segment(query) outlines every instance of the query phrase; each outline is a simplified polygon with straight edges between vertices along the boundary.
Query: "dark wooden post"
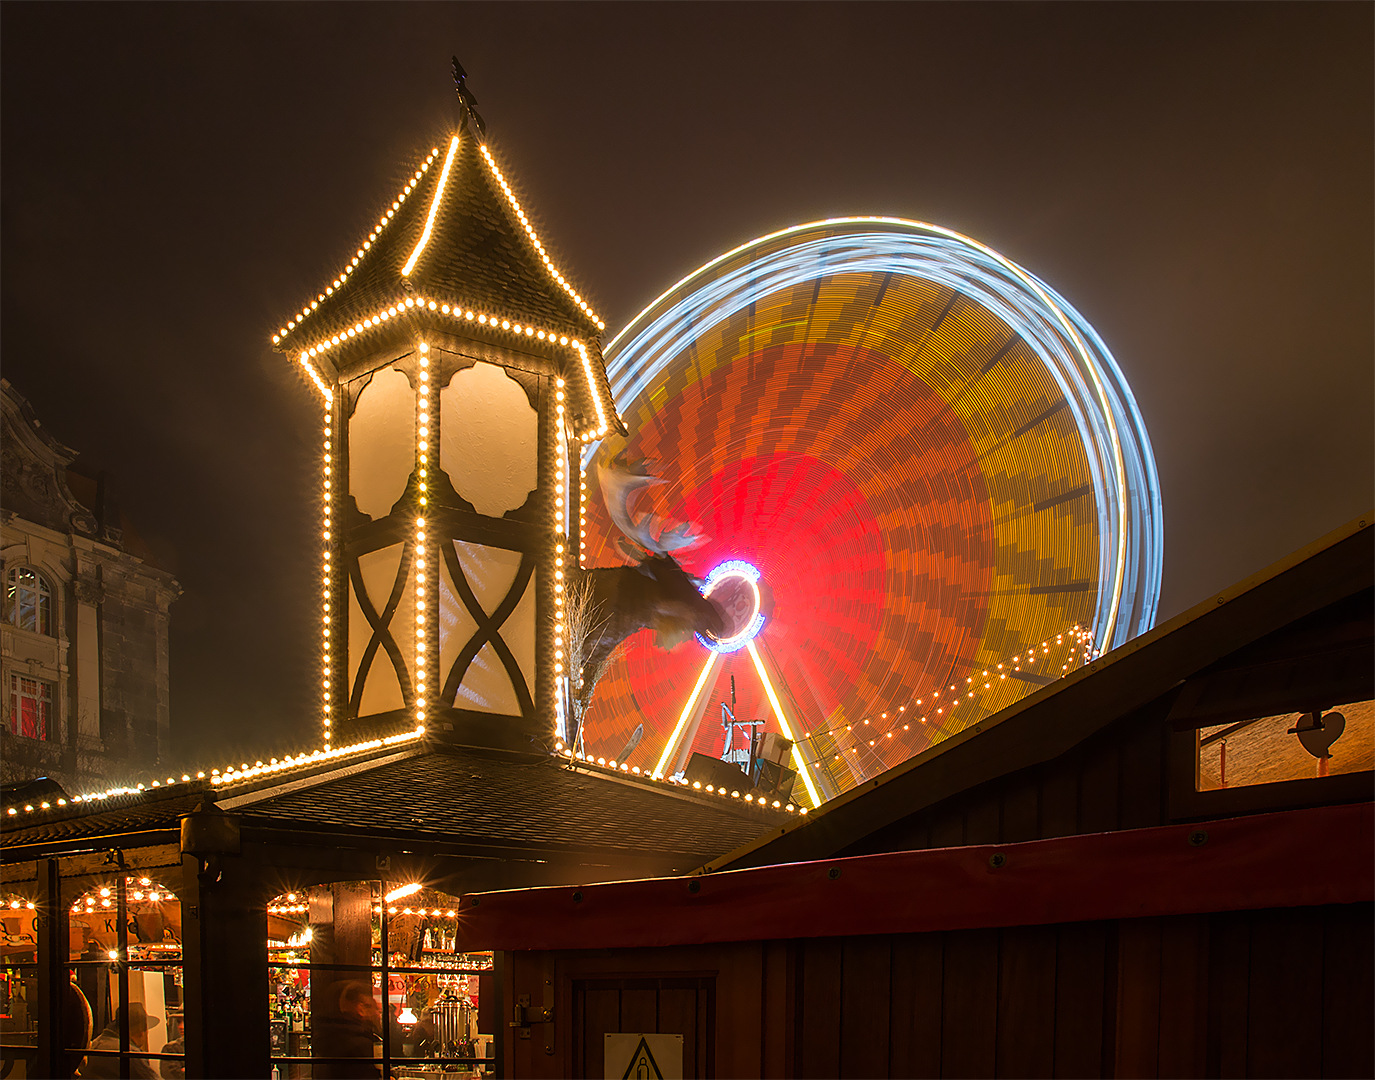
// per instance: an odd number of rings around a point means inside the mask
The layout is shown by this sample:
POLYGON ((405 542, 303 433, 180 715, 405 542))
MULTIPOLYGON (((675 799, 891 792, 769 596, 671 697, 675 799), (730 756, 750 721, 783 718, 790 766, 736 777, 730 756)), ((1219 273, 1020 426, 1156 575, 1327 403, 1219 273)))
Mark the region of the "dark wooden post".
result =
POLYGON ((37 976, 39 992, 37 1076, 70 1077, 73 1065, 62 1052, 64 1040, 74 1037, 61 1029, 66 998, 69 922, 66 907, 61 896, 59 864, 57 859, 38 860, 38 893, 37 976))
POLYGON ((182 819, 182 844, 184 870, 182 902, 187 1077, 227 1078, 270 1075, 270 1053, 268 1013, 267 925, 262 861, 255 849, 241 850, 237 821, 208 805, 182 819))

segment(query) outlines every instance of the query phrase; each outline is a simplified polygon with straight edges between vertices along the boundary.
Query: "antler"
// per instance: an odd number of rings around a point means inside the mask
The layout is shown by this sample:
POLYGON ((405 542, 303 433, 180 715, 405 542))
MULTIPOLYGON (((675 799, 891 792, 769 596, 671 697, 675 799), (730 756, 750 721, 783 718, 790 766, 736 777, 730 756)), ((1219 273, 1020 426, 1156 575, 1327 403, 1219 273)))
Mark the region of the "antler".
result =
POLYGON ((605 466, 598 462, 598 476, 604 499, 610 516, 617 527, 626 537, 649 553, 667 555, 693 547, 707 539, 694 523, 684 521, 670 523, 651 511, 636 513, 632 505, 640 493, 648 487, 665 483, 664 479, 652 474, 648 460, 628 462, 623 450, 605 466))

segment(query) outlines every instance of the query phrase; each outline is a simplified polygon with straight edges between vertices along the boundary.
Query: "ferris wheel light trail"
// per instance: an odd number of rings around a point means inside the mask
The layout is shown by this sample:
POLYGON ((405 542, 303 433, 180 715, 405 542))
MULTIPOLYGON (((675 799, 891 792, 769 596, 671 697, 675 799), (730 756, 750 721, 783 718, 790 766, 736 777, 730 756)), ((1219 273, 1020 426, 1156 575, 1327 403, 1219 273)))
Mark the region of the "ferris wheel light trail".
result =
MULTIPOLYGON (((1154 625, 1162 570, 1163 529, 1158 477, 1145 426, 1130 389, 1110 351, 1086 320, 1049 285, 984 244, 942 226, 896 218, 852 217, 814 222, 775 232, 731 250, 684 278, 633 319, 606 347, 613 396, 620 401, 637 401, 661 377, 665 363, 684 351, 694 338, 766 295, 820 279, 851 273, 876 272, 915 276, 960 292, 996 315, 1032 348, 1063 394, 1080 435, 1094 493, 1100 545, 1097 611, 1092 624, 1099 651, 1112 649, 1154 625)), ((595 443, 584 450, 584 465, 598 452, 595 443)))
MULTIPOLYGON (((675 773, 690 747, 706 753, 719 737, 697 729, 734 652, 748 649, 759 683, 747 678, 743 708, 795 743, 788 764, 803 775, 795 799, 817 805, 1001 710, 1039 685, 1014 662, 1064 633, 1092 660, 1153 627, 1160 593, 1163 537, 1159 478, 1143 418, 1121 369, 1095 328, 1054 287, 984 244, 938 225, 889 217, 845 217, 802 224, 743 244, 682 279, 632 320, 606 347, 608 382, 630 429, 626 454, 668 463, 657 498, 670 513, 702 524, 703 589, 725 617, 718 636, 698 634, 698 644, 723 656, 714 667, 690 649, 666 658, 634 645, 613 673, 598 721, 606 749, 619 748, 639 723, 656 725, 640 761, 675 773), (931 696, 933 714, 876 735, 869 719, 931 696), (767 630, 768 649, 750 639, 767 630)), ((596 519, 582 537, 587 558, 616 558, 608 523, 596 519)), ((584 434, 583 466, 603 451, 595 431, 584 434)))
POLYGON ((677 744, 713 669, 720 654, 715 651, 709 651, 707 660, 703 667, 692 692, 685 706, 654 770, 655 777, 662 777, 667 764, 676 751, 677 744))
POLYGON ((777 718, 781 733, 793 744, 792 751, 793 760, 797 770, 801 775, 814 808, 821 806, 821 801, 810 775, 775 691, 765 669, 753 640, 746 641, 746 646, 777 718))

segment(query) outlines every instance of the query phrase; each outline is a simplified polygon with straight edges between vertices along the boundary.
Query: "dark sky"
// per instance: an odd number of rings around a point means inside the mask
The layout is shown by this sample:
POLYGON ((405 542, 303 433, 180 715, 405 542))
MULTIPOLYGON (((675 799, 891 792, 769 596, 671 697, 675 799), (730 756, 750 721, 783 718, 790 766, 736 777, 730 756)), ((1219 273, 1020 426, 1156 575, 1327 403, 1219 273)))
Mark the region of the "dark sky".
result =
POLYGON ((1045 279, 1095 324, 1133 385, 1160 464, 1167 538, 1162 617, 1171 616, 1371 507, 1374 405, 1375 9, 1370 4, 980 5, 98 5, 8 3, 0 13, 2 369, 59 437, 118 474, 124 507, 184 586, 172 617, 172 725, 186 762, 297 748, 314 742, 315 398, 267 341, 283 318, 332 277, 421 150, 437 143, 452 118, 449 54, 461 55, 501 159, 551 249, 614 331, 675 280, 726 249, 779 227, 837 214, 889 214, 940 223, 982 240, 1045 279))

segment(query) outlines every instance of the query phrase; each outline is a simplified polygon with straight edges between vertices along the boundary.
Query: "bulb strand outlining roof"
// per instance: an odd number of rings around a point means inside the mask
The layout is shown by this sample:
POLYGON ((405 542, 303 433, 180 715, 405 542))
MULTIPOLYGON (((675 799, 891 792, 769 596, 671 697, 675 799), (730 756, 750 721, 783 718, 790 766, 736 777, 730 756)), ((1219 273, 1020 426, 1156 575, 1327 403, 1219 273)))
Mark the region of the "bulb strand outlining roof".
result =
POLYGON ((484 333, 518 327, 541 342, 557 342, 578 351, 577 365, 586 381, 587 416, 597 418, 592 430, 621 430, 601 359, 599 338, 605 324, 552 259, 491 150, 465 129, 428 153, 335 278, 288 319, 272 337, 275 348, 297 359, 327 400, 333 372, 316 357, 396 316, 435 310, 438 304, 476 313, 469 329, 484 333))
POLYGON ((465 131, 452 136, 449 146, 432 149, 338 276, 283 326, 275 340, 284 352, 338 332, 410 288, 432 295, 460 296, 469 305, 509 312, 524 319, 556 326, 571 336, 597 337, 604 325, 553 263, 488 148, 465 131))

